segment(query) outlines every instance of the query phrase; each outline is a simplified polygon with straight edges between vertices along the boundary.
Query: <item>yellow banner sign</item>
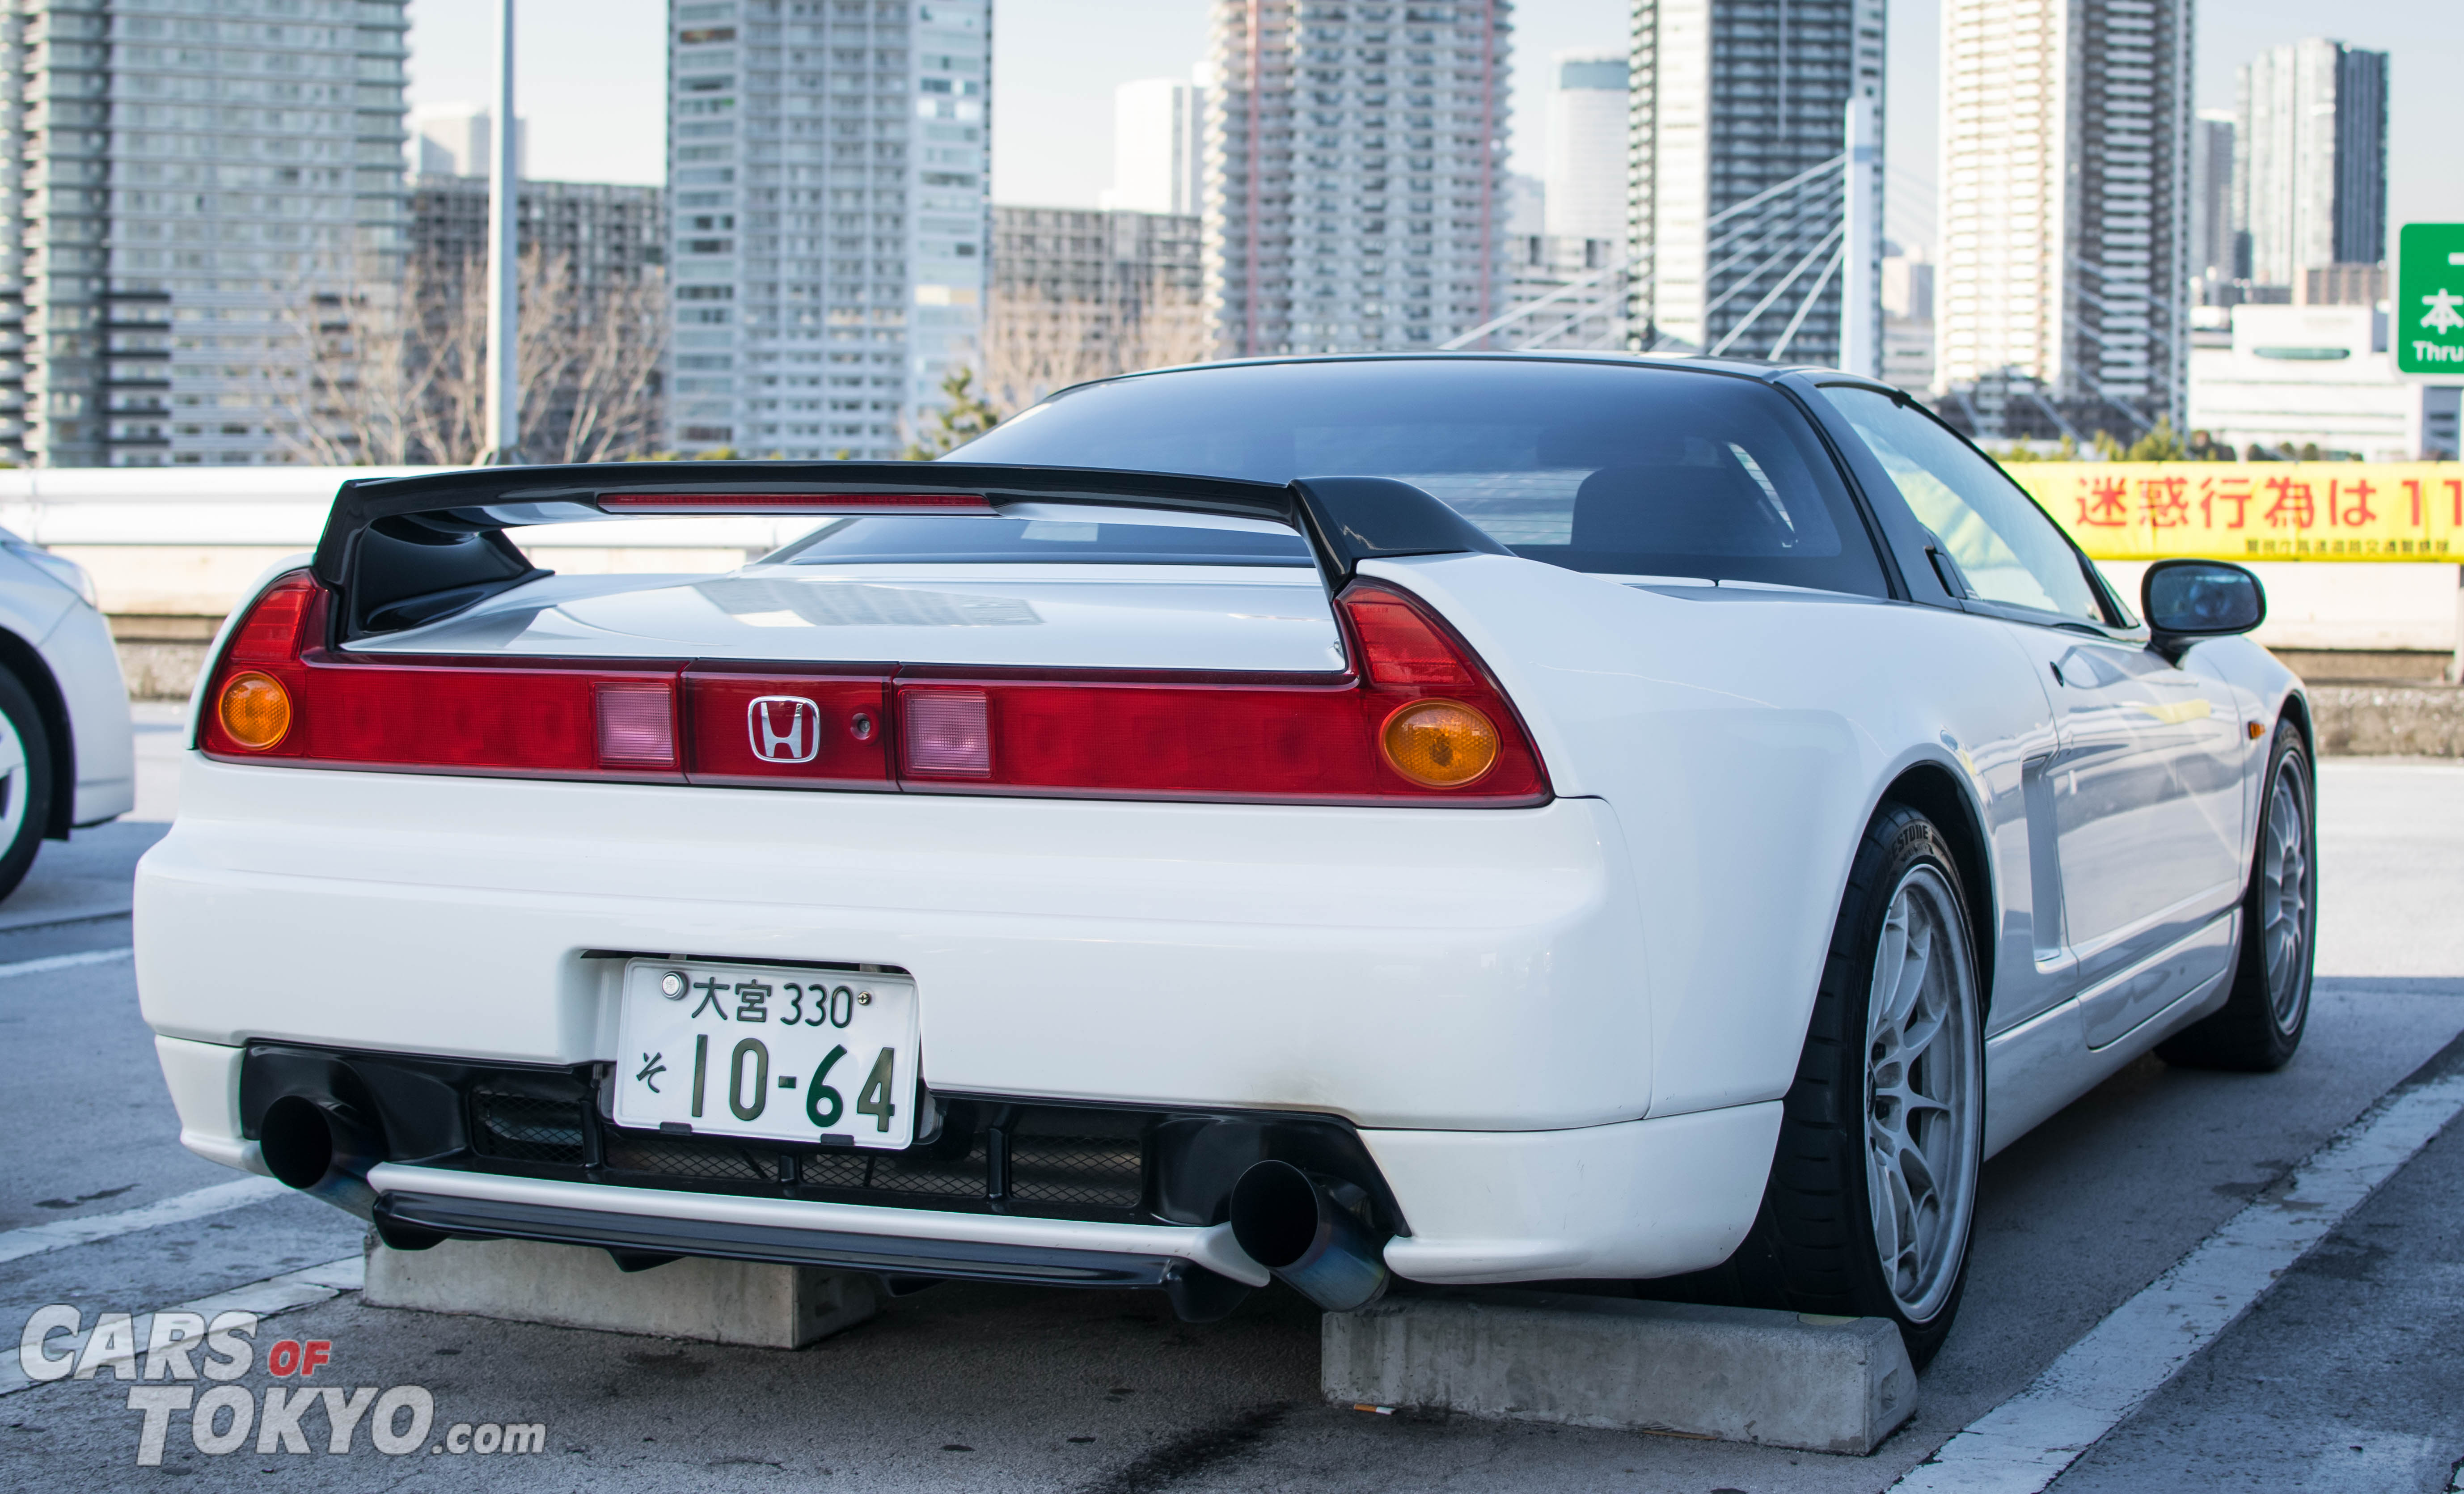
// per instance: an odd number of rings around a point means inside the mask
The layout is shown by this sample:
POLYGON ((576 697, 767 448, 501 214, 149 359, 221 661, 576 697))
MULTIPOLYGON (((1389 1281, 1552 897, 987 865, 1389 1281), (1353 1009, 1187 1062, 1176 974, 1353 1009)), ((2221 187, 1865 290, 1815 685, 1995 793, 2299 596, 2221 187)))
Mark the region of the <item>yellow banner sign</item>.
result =
POLYGON ((2180 557, 2237 560, 2464 561, 2464 465, 2453 463, 2054 463, 2020 462, 2007 468, 2095 560, 2144 560, 2180 557))

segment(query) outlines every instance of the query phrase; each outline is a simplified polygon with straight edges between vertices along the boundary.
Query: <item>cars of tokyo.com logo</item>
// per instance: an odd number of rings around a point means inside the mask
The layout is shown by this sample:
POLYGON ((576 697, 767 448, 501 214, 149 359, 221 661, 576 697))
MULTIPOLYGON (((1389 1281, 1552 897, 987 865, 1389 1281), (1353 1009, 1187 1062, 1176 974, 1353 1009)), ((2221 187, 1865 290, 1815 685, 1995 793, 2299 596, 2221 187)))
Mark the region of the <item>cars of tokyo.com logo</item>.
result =
POLYGON ((367 1445, 380 1454, 491 1455, 544 1452, 544 1423, 455 1422, 437 1435, 434 1396, 426 1386, 310 1385, 313 1378, 337 1373, 332 1342, 283 1338, 264 1348, 261 1367, 269 1381, 259 1392, 238 1382, 258 1367, 258 1314, 234 1309, 208 1317, 191 1311, 99 1312, 89 1325, 75 1305, 51 1305, 33 1311, 21 1333, 17 1365, 30 1381, 92 1380, 104 1372, 129 1384, 127 1410, 142 1413, 137 1461, 143 1466, 160 1466, 178 1417, 198 1453, 216 1458, 250 1448, 258 1455, 352 1452, 364 1427, 367 1445))

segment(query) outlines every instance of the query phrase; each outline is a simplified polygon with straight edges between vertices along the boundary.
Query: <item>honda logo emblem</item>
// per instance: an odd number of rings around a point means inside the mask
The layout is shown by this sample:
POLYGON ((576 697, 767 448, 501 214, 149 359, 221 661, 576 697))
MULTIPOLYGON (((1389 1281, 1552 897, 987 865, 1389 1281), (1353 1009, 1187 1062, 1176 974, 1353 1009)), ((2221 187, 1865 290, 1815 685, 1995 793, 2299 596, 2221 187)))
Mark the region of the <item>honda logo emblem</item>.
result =
POLYGON ((799 696, 772 695, 752 699, 748 714, 748 728, 753 754, 761 761, 777 763, 802 763, 813 760, 820 749, 820 714, 815 701, 799 696))

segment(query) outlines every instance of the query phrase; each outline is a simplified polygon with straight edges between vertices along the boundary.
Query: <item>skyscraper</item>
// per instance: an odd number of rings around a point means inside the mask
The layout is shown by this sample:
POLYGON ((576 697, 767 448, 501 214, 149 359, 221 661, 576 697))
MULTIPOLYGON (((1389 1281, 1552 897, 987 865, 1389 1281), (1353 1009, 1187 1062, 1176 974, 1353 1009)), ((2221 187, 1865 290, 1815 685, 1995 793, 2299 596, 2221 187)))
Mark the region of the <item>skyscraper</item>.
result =
POLYGON ((2102 428, 2127 440, 2165 418, 2182 426, 2188 350, 2190 0, 1945 0, 1942 11, 1941 231, 1935 387, 1950 419, 1991 437, 2070 435, 2083 440, 2102 428))
POLYGON ((985 0, 671 0, 670 35, 671 273, 675 297, 671 408, 674 447, 690 452, 728 448, 748 455, 895 457, 940 404, 943 377, 979 357, 989 230, 988 170, 990 11, 985 0))
MULTIPOLYGON (((483 177, 490 176, 493 145, 493 111, 486 106, 462 100, 417 105, 408 111, 407 168, 411 176, 429 175, 483 177)), ((528 119, 517 117, 516 128, 517 177, 528 178, 528 119)))
POLYGON ((2188 231, 2192 300, 2209 304, 2222 304, 2223 286, 2247 275, 2241 268, 2240 240, 2233 210, 2234 162, 2236 155, 2236 115, 2227 111, 2200 110, 2192 123, 2189 179, 2188 231))
POLYGON ((1567 53, 1554 61, 1554 85, 1549 99, 1546 191, 1546 232, 1549 236, 1596 240, 1622 246, 1626 223, 1626 201, 1629 59, 1621 54, 1567 53))
POLYGON ((2292 288, 2299 299, 2306 271, 2339 265, 2374 265, 2386 259, 2387 55, 2316 38, 2265 51, 2239 71, 2240 173, 2236 186, 2237 227, 2250 235, 2249 278, 2257 285, 2292 288))
POLYGON ((1839 167, 1851 98, 1872 111, 1871 147, 1880 152, 1884 79, 1883 0, 1634 0, 1628 235, 1638 277, 1631 323, 1639 345, 1824 363, 1838 360, 1847 253, 1879 260, 1881 177, 1871 172, 1871 240, 1844 250, 1846 187, 1839 167))
POLYGON ((1199 214, 1203 182, 1204 89, 1195 82, 1167 78, 1142 79, 1117 86, 1114 96, 1113 184, 1099 196, 1102 209, 1186 216, 1199 214))
POLYGON ((1479 327, 1504 309, 1507 91, 1512 0, 1214 0, 1202 257, 1205 299, 1217 348, 1225 355, 1434 347, 1479 327))
POLYGON ((24 363, 0 364, 0 459, 52 466, 263 463, 296 454, 301 379, 314 331, 297 319, 318 294, 389 281, 403 246, 404 0, 228 0, 205 10, 162 0, 39 6, 20 0, 0 11, 0 335, 23 334, 24 363))

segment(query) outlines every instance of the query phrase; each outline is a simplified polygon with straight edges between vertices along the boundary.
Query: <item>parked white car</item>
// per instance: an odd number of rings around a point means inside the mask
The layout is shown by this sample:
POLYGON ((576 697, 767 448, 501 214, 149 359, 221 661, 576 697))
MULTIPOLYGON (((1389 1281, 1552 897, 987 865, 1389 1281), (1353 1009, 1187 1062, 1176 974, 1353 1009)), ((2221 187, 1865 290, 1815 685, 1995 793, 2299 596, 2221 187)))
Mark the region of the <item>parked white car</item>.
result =
POLYGON ((2310 723, 2299 683, 2246 637, 2264 603, 2249 572, 2206 561, 2152 569, 2141 620, 1994 464, 1897 391, 1830 371, 1581 355, 1271 360, 1135 375, 1067 390, 938 464, 751 463, 499 469, 346 485, 315 558, 272 575, 217 644, 173 829, 139 868, 137 975, 187 1146, 359 1210, 397 1247, 500 1236, 598 1244, 635 1267, 688 1254, 807 1263, 882 1275, 1164 1288, 1195 1319, 1280 1276, 1331 1308, 1410 1283, 1658 1280, 1656 1290, 1895 1318, 1922 1364, 1956 1311, 1982 1159, 2152 1046, 2177 1062, 2262 1069, 2287 1061, 2304 1030, 2315 912, 2310 723), (554 577, 534 568, 506 531, 618 515, 821 515, 810 537, 730 575, 554 577))
POLYGON ((0 898, 13 892, 31 868, 43 839, 67 840, 73 829, 99 824, 130 811, 134 795, 133 736, 125 685, 107 621, 99 610, 93 582, 78 564, 0 530, 0 898))

